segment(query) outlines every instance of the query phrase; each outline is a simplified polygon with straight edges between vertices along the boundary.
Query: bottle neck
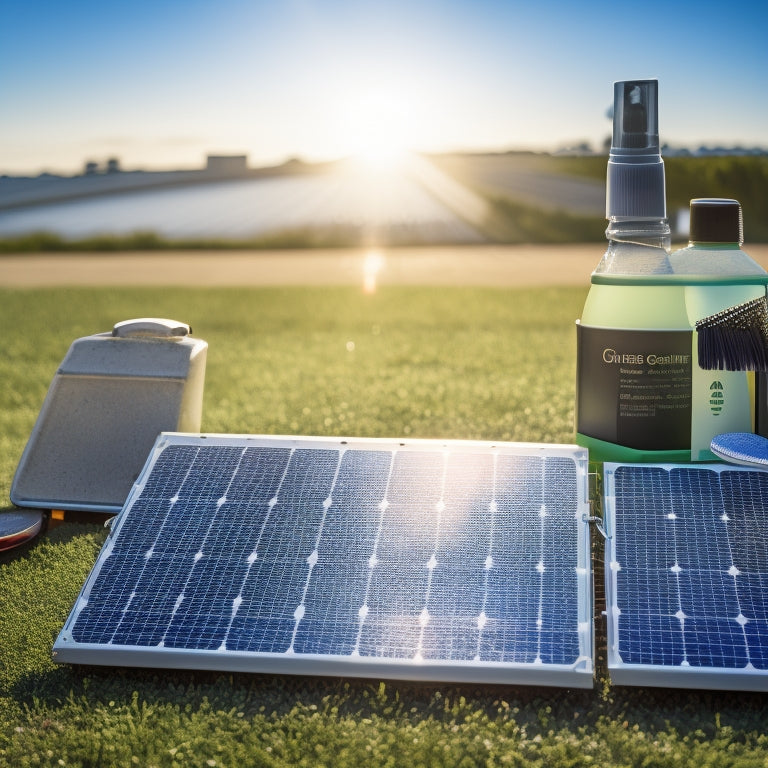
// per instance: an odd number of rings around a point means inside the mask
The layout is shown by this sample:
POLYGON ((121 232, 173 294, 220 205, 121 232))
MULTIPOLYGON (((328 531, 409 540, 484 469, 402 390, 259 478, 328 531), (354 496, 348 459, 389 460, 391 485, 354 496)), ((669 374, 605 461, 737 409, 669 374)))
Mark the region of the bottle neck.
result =
POLYGON ((671 229, 667 219, 632 219, 617 217, 610 217, 608 226, 605 233, 609 243, 618 246, 622 244, 629 244, 660 248, 668 252, 671 247, 671 229))
POLYGON ((672 270, 669 260, 669 252, 671 248, 671 232, 667 219, 632 219, 625 217, 610 217, 606 235, 608 239, 608 247, 605 254, 593 273, 591 282, 626 282, 627 278, 646 280, 649 276, 670 275, 672 270))

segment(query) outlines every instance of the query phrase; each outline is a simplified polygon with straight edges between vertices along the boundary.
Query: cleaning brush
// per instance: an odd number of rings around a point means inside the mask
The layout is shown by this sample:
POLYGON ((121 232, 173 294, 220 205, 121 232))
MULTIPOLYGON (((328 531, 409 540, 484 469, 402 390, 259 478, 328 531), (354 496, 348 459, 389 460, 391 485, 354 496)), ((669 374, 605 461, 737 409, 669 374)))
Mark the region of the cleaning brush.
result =
POLYGON ((707 370, 749 371, 768 371, 768 302, 764 296, 721 311, 711 316, 695 322, 698 335, 698 361, 701 368, 707 370))
POLYGON ((713 438, 711 444, 711 451, 719 458, 731 463, 764 468, 768 467, 768 439, 759 435, 750 433, 726 433, 713 438))

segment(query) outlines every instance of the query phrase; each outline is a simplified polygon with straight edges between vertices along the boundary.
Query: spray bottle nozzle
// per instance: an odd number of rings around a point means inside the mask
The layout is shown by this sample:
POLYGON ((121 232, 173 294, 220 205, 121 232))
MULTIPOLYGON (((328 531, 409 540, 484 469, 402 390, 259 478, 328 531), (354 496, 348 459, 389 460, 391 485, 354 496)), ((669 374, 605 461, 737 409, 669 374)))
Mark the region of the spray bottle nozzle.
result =
POLYGON ((614 84, 614 120, 611 153, 628 154, 638 154, 638 150, 645 150, 640 154, 655 154, 659 152, 657 97, 657 80, 637 80, 635 81, 620 81, 614 84))
POLYGON ((633 89, 624 93, 623 120, 624 135, 620 138, 624 139, 627 147, 641 147, 646 145, 647 123, 647 111, 642 99, 639 86, 635 86, 633 89))
POLYGON ((608 166, 606 213, 608 218, 615 217, 643 219, 658 219, 666 217, 664 170, 660 152, 658 129, 658 80, 618 80, 614 85, 613 133, 608 166))

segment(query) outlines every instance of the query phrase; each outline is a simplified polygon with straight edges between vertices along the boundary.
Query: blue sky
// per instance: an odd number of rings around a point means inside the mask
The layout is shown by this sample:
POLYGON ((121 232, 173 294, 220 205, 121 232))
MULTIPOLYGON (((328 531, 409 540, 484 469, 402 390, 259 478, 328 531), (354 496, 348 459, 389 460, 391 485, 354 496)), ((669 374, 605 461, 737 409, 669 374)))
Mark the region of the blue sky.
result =
POLYGON ((585 141, 598 145, 610 131, 606 113, 615 79, 659 77, 661 140, 674 145, 725 144, 768 145, 768 88, 767 3, 662 2, 577 4, 568 0, 506 1, 484 0, 136 0, 132 2, 12 0, 0 12, 0 172, 79 171, 85 161, 119 157, 124 168, 200 167, 207 153, 247 153, 252 165, 279 163, 291 156, 320 161, 354 153, 406 148, 425 151, 462 150, 549 149, 585 141))

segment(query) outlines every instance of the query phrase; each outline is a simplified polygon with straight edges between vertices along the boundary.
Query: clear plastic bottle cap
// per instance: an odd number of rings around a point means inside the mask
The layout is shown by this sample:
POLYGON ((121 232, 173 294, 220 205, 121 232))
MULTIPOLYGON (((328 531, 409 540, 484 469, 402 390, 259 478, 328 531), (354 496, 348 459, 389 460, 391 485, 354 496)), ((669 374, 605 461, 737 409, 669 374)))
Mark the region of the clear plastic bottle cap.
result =
POLYGON ((690 242, 705 243, 743 243, 743 221, 741 205, 737 200, 720 198, 699 198, 690 201, 690 231, 689 238, 690 242))

